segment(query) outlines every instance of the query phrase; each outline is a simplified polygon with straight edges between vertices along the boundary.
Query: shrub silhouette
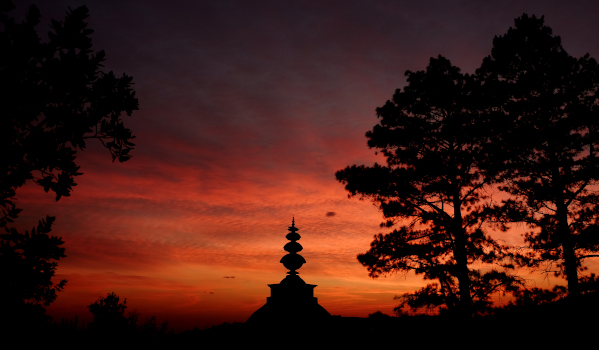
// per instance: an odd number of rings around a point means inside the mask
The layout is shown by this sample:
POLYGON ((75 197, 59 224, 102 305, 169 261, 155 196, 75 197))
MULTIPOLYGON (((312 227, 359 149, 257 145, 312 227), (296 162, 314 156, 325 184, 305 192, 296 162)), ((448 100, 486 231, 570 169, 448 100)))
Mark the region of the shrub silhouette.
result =
POLYGON ((100 298, 95 302, 89 305, 88 307, 93 316, 93 321, 90 326, 93 331, 102 332, 121 334, 130 331, 134 329, 138 314, 134 313, 130 313, 129 317, 125 317, 126 301, 126 297, 121 304, 119 297, 114 292, 109 294, 104 298, 100 298))

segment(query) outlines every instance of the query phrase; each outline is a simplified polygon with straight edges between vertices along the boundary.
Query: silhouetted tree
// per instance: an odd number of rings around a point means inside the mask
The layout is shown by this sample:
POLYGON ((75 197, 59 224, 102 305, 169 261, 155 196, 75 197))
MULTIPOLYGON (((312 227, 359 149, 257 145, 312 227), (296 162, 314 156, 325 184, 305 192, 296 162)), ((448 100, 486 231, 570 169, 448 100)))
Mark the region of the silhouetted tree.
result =
POLYGON ((54 286, 50 279, 54 273, 56 262, 49 262, 65 256, 61 238, 47 236, 54 218, 50 217, 40 222, 36 231, 21 233, 10 226, 21 211, 15 204, 16 190, 31 179, 47 192, 51 190, 58 200, 63 196, 69 196, 76 176, 81 175, 75 161, 77 149, 85 149, 87 139, 99 139, 110 151, 114 160, 125 161, 130 157, 128 153, 133 146, 131 131, 123 126, 120 113, 125 112, 129 115, 139 107, 131 86, 132 78, 125 75, 118 79, 112 72, 104 73, 100 68, 105 56, 103 51, 93 53, 90 35, 93 31, 87 27, 88 8, 82 7, 68 11, 64 21, 53 20, 47 41, 42 42, 35 29, 40 21, 40 13, 36 6, 31 6, 23 22, 18 23, 7 13, 15 7, 11 1, 0 1, 0 103, 3 109, 0 128, 0 223, 7 233, 0 237, 0 277, 0 303, 10 303, 19 293, 23 303, 49 304, 64 286, 65 280, 54 286))
MULTIPOLYGON (((386 156, 387 166, 376 164, 371 167, 353 165, 335 173, 337 180, 343 183, 350 195, 372 200, 382 211, 387 220, 380 227, 402 226, 391 233, 376 235, 369 251, 358 256, 358 260, 367 267, 371 277, 398 272, 422 274, 425 279, 437 281, 414 293, 408 293, 399 298, 403 300, 397 311, 408 305, 412 309, 441 307, 467 316, 482 312, 490 305, 489 298, 494 292, 515 290, 519 279, 504 272, 493 269, 484 273, 472 267, 477 263, 500 264, 507 255, 506 247, 499 244, 485 232, 483 225, 496 210, 486 190, 495 180, 495 174, 490 171, 491 167, 480 165, 491 160, 484 142, 488 139, 477 122, 479 98, 475 96, 476 82, 471 76, 462 74, 446 58, 431 59, 426 71, 406 72, 408 85, 402 92, 399 88, 391 101, 376 110, 381 122, 366 134, 369 147, 379 149, 386 156)), ((499 229, 507 229, 500 224, 499 229)))
POLYGON ((93 330, 104 333, 107 335, 119 335, 124 332, 131 331, 135 326, 139 314, 135 313, 130 313, 128 318, 125 316, 126 302, 126 297, 121 304, 119 297, 114 293, 108 293, 106 297, 101 297, 95 302, 89 305, 88 308, 93 316, 93 321, 90 326, 93 330))
POLYGON ((506 35, 495 37, 491 55, 485 59, 479 71, 486 94, 495 99, 490 109, 496 133, 493 138, 501 151, 496 153, 495 161, 503 166, 504 190, 513 196, 505 201, 510 207, 505 221, 525 221, 533 230, 523 235, 534 251, 532 263, 537 266, 544 261, 548 271, 555 262, 559 270, 553 271, 556 275, 565 274, 568 284, 569 295, 575 296, 579 294, 578 270, 582 268, 582 259, 598 255, 599 247, 599 198, 595 189, 599 178, 599 94, 599 72, 596 61, 588 55, 577 59, 569 55, 562 47, 560 37, 552 35, 552 29, 544 25, 544 18, 529 17, 525 14, 515 20, 515 28, 510 28, 506 35))
POLYGON ((47 306, 56 299, 56 292, 61 291, 64 287, 66 280, 62 280, 55 286, 52 281, 57 264, 54 260, 64 257, 64 248, 58 247, 64 243, 60 238, 48 236, 54 217, 47 217, 46 220, 41 220, 37 228, 25 232, 25 234, 20 234, 13 229, 7 234, 0 235, 0 264, 3 273, 0 283, 3 299, 1 305, 10 309, 21 308, 24 300, 28 304, 40 304, 47 306))
POLYGON ((31 178, 47 191, 52 190, 56 195, 57 200, 70 194, 76 176, 81 175, 75 161, 77 149, 85 149, 87 139, 99 139, 110 151, 114 160, 126 161, 133 146, 131 131, 123 126, 120 113, 124 111, 129 115, 139 107, 131 86, 132 77, 125 75, 118 79, 112 72, 104 73, 100 69, 105 58, 105 51, 93 52, 90 34, 94 31, 87 28, 88 9, 83 6, 68 12, 64 22, 53 20, 48 42, 41 42, 34 28, 40 21, 40 11, 32 5, 24 22, 18 23, 7 15, 6 3, 0 18, 3 30, 0 34, 0 48, 3 54, 0 58, 0 83, 2 87, 1 101, 4 115, 0 122, 1 137, 0 141, 5 156, 1 158, 0 191, 4 209, 13 204, 10 200, 15 196, 15 190, 31 178))
POLYGON ((106 297, 102 297, 87 307, 93 315, 93 321, 90 325, 92 331, 106 337, 128 337, 139 336, 146 339, 155 338, 167 334, 168 321, 166 321, 158 327, 155 316, 146 317, 143 323, 139 325, 137 324, 140 314, 136 312, 130 312, 125 317, 126 302, 125 298, 121 304, 119 296, 114 293, 108 293, 106 297))
POLYGON ((57 265, 56 261, 64 256, 64 248, 59 247, 64 243, 60 238, 48 235, 54 218, 48 216, 45 220, 41 220, 36 228, 21 234, 11 227, 9 234, 0 234, 0 326, 4 330, 11 329, 38 328, 46 324, 49 319, 45 314, 44 306, 47 306, 56 299, 57 293, 63 289, 67 281, 63 279, 57 285, 52 281, 57 265))

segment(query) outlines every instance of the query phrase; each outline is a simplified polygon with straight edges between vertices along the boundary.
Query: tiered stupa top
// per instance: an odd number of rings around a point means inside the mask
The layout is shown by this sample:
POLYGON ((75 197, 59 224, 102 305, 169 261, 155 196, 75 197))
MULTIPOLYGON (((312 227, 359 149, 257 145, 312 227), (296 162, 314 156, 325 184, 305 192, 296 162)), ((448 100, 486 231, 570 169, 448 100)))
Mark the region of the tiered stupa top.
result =
POLYGON ((300 268, 307 261, 300 255, 296 253, 300 251, 304 248, 297 241, 302 237, 297 233, 298 229, 295 227, 294 218, 292 220, 292 226, 288 228, 289 232, 286 236, 287 239, 291 241, 284 246, 285 251, 289 252, 289 254, 285 255, 280 261, 286 268, 290 270, 287 274, 292 275, 297 275, 298 273, 296 270, 300 268))

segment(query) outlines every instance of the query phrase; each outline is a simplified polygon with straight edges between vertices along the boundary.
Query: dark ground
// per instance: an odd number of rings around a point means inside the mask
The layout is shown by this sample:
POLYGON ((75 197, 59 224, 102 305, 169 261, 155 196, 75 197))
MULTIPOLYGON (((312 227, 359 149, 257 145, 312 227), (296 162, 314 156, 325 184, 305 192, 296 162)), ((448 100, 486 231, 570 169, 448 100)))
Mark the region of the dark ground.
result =
POLYGON ((8 339, 19 339, 19 348, 29 349, 32 345, 47 349, 96 348, 138 349, 235 348, 285 349, 304 348, 342 348, 357 349, 378 348, 382 349, 399 348, 435 349, 439 348, 492 349, 506 348, 511 349, 563 348, 568 349, 579 346, 593 349, 599 347, 599 297, 595 294, 586 296, 576 305, 565 300, 538 306, 500 311, 493 315, 464 320, 446 316, 416 316, 359 318, 332 316, 328 322, 320 323, 286 321, 265 327, 254 327, 241 323, 226 323, 207 329, 195 329, 176 334, 153 334, 106 332, 98 332, 91 329, 83 329, 63 324, 48 324, 38 330, 14 329, 2 336, 4 345, 8 339))

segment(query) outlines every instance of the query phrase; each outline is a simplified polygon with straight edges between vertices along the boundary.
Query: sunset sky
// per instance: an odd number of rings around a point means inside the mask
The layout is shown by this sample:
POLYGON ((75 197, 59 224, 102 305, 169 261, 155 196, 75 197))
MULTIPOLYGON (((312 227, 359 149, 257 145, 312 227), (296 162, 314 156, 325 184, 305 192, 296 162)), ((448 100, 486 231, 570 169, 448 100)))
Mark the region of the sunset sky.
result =
MULTIPOLYGON (((521 14, 543 16, 570 55, 599 57, 599 1, 591 1, 195 1, 119 0, 115 1, 51 0, 47 1, 17 1, 13 15, 21 20, 28 5, 37 4, 43 17, 37 32, 46 39, 50 18, 63 19, 68 7, 88 6, 94 50, 106 50, 105 70, 132 76, 140 108, 123 121, 136 137, 131 161, 112 163, 109 151, 93 141, 77 157, 82 173, 71 196, 58 201, 33 182, 17 190, 18 205, 24 208, 17 225, 28 229, 48 214, 57 218, 52 233, 63 238, 67 257, 59 261, 56 278, 69 280, 64 290, 47 310, 51 316, 92 320, 86 306, 110 292, 127 299, 128 311, 141 312, 141 318, 155 315, 159 323, 165 320, 177 331, 225 322, 244 321, 270 296, 267 284, 281 282, 287 270, 280 263, 288 227, 294 215, 306 263, 298 272, 307 283, 316 284, 315 297, 332 315, 365 316, 378 310, 390 314, 397 303, 392 297, 421 288, 426 282, 412 275, 371 279, 355 257, 367 251, 374 234, 389 231, 378 227, 383 215, 371 203, 348 198, 342 184, 335 180, 334 172, 354 163, 370 165, 383 159, 366 146, 365 133, 377 123, 375 110, 406 84, 404 71, 425 69, 431 56, 443 55, 464 72, 472 74, 491 50, 494 35, 503 35, 521 14)), ((519 269, 520 276, 530 280, 530 285, 547 288, 565 281, 519 269)), ((517 230, 501 237, 511 244, 522 243, 517 230)), ((588 261, 589 271, 599 271, 599 262, 588 261)))

